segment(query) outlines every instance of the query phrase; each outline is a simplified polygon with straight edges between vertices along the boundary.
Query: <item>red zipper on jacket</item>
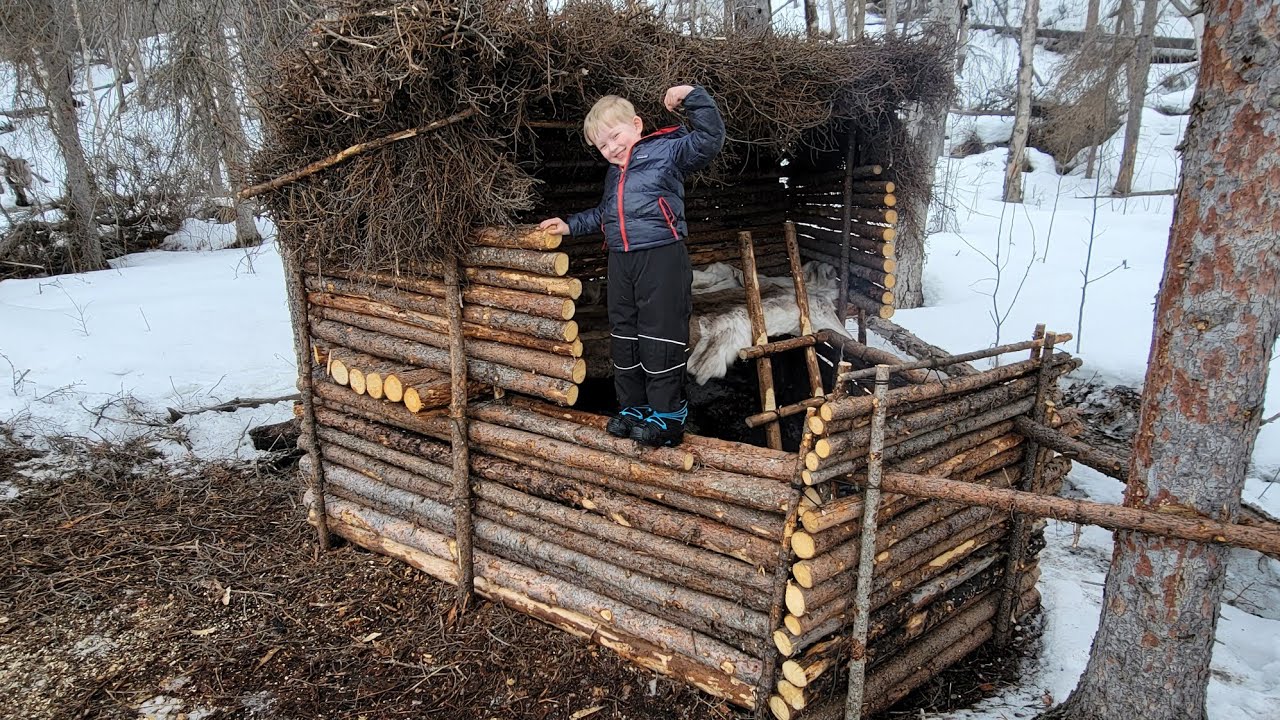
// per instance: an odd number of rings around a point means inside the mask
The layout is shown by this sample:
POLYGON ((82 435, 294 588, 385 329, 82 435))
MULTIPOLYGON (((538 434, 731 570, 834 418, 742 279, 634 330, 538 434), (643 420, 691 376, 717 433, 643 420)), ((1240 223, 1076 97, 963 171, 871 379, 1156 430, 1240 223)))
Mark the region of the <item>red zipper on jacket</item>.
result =
POLYGON ((644 140, 657 136, 667 134, 678 130, 680 126, 670 126, 656 131, 637 140, 628 151, 626 159, 621 167, 617 190, 617 205, 620 234, 622 239, 624 252, 629 252, 629 244, 626 233, 625 225, 624 202, 625 176, 634 147, 644 140))
POLYGON ((675 239, 679 242, 680 238, 674 220, 674 213, 670 208, 664 197, 660 196, 658 200, 659 207, 663 214, 665 220, 675 239))

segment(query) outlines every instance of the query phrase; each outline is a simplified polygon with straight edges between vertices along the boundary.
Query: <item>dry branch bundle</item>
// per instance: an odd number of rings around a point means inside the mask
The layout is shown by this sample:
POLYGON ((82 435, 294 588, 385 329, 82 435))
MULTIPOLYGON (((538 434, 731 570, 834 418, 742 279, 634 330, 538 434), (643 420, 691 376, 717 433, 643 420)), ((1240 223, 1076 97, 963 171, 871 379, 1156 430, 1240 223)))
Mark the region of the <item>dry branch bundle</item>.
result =
POLYGON ((941 37, 869 39, 848 45, 780 34, 725 37, 692 36, 674 31, 648 10, 618 10, 603 2, 574 2, 549 17, 520 2, 424 0, 396 3, 346 0, 276 59, 257 91, 264 121, 265 149, 256 159, 252 180, 265 183, 364 143, 373 146, 338 163, 261 194, 281 228, 282 241, 311 258, 338 258, 347 267, 408 268, 412 262, 439 259, 473 246, 476 227, 508 225, 539 204, 541 187, 533 174, 554 157, 560 172, 594 173, 602 166, 575 128, 598 97, 611 93, 630 97, 645 120, 658 127, 678 121, 659 104, 667 86, 691 81, 705 84, 720 104, 729 131, 725 153, 706 176, 728 178, 750 163, 765 164, 806 152, 833 149, 851 126, 859 126, 867 145, 895 160, 894 179, 905 193, 923 170, 907 142, 898 111, 913 101, 936 108, 947 95, 950 79, 942 69, 954 52, 941 37), (379 142, 409 129, 433 128, 398 142, 379 142))

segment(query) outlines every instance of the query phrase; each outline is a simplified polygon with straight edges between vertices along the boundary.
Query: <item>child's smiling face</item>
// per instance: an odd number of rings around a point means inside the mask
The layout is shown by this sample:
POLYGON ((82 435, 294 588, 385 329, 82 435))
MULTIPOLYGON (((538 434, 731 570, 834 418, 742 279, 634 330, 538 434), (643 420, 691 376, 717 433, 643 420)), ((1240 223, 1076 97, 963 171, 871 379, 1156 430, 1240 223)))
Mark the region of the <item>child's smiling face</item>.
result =
POLYGON ((620 166, 624 164, 632 147, 641 138, 642 121, 640 117, 634 115, 630 122, 620 122, 600 127, 593 140, 595 146, 607 162, 620 166))

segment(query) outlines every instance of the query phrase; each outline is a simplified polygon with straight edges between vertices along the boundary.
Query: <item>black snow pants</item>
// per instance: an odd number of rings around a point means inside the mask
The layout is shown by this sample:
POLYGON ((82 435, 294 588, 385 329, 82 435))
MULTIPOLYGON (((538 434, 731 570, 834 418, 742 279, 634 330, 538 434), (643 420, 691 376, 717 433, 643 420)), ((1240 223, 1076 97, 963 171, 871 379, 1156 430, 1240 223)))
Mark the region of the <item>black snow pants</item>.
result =
POLYGON ((692 270, 686 245, 682 242, 628 252, 609 251, 607 286, 608 312, 611 329, 611 350, 617 398, 622 408, 648 405, 658 412, 678 411, 684 400, 685 369, 688 355, 689 324, 692 308, 691 292, 692 270))

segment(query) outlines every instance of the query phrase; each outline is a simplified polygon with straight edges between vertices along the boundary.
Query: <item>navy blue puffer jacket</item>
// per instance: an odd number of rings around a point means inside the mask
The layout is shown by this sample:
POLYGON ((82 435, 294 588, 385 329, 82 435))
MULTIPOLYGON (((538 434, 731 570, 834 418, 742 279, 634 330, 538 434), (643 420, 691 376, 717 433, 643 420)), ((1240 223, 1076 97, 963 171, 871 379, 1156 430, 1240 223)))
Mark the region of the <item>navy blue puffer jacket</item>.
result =
POLYGON ((624 167, 610 165, 606 178, 602 201, 598 207, 573 215, 566 220, 571 233, 577 237, 603 231, 609 250, 624 252, 652 248, 683 241, 687 236, 684 206, 684 183, 686 175, 706 167, 723 146, 725 127, 715 102, 703 88, 695 87, 683 101, 691 129, 677 126, 660 129, 637 140, 624 167))

